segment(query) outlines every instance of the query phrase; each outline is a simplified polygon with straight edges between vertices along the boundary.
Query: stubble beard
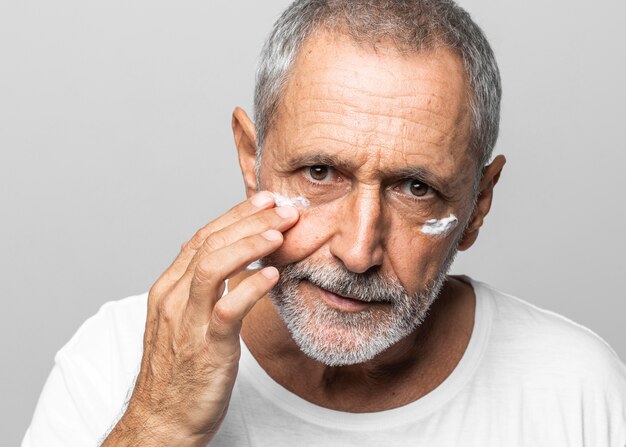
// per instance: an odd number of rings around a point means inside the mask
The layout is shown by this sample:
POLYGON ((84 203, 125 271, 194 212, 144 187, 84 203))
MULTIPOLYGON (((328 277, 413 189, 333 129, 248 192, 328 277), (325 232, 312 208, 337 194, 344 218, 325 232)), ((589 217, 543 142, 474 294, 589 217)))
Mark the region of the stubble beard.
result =
POLYGON ((446 281, 448 272, 457 252, 457 243, 451 249, 435 278, 425 285, 422 290, 409 295, 398 279, 386 276, 377 271, 362 274, 351 272, 339 264, 327 264, 308 259, 281 266, 272 261, 271 257, 263 258, 262 265, 275 265, 280 271, 279 281, 269 294, 278 313, 285 323, 295 342, 306 355, 329 366, 343 366, 366 362, 415 331, 424 321, 432 304, 436 299, 446 281), (352 297, 362 301, 382 303, 369 309, 356 312, 346 312, 330 307, 319 299, 304 300, 299 287, 304 281, 338 295, 352 297))

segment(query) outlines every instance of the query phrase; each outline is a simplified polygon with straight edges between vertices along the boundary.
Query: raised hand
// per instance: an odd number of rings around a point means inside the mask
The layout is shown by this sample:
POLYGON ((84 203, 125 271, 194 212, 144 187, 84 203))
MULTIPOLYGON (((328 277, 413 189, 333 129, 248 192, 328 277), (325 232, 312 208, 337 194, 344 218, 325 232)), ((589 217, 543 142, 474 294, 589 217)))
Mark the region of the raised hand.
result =
POLYGON ((282 232, 292 227, 299 217, 296 209, 288 206, 275 208, 272 195, 263 191, 235 207, 198 231, 188 243, 184 244, 177 258, 150 289, 141 368, 126 412, 102 445, 109 446, 144 445, 203 446, 212 439, 224 419, 237 373, 240 354, 239 334, 243 319, 252 308, 278 281, 278 271, 273 267, 267 267, 246 278, 233 289, 224 294, 226 280, 244 269, 248 264, 279 249, 283 241, 282 232))

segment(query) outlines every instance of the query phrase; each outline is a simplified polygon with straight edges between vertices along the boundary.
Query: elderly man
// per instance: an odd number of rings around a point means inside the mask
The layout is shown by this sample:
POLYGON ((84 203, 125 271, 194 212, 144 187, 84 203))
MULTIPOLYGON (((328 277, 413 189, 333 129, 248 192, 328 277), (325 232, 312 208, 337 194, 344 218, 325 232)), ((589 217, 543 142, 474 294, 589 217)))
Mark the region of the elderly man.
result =
POLYGON ((499 128, 500 79, 491 48, 469 15, 449 0, 298 0, 279 18, 264 48, 256 85, 255 124, 241 108, 233 112, 233 131, 248 199, 197 232, 147 294, 105 305, 58 354, 23 446, 136 446, 292 446, 296 445, 491 446, 626 446, 626 369, 609 347, 590 331, 467 277, 446 275, 457 251, 471 248, 490 209, 493 191, 506 160, 490 156, 499 128))

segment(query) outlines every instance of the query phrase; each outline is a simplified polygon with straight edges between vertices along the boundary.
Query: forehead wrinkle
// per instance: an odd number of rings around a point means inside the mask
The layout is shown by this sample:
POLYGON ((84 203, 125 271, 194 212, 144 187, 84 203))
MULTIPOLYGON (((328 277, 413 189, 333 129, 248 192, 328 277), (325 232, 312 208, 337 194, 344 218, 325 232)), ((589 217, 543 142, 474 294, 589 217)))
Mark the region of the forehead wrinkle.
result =
POLYGON ((310 78, 315 79, 315 83, 331 87, 345 85, 359 89, 354 80, 367 81, 378 87, 389 86, 388 90, 393 92, 392 97, 399 93, 398 87, 409 87, 413 85, 419 85, 422 81, 434 82, 440 86, 441 91, 446 91, 458 83, 465 84, 467 80, 467 76, 463 67, 462 59, 452 51, 413 53, 409 56, 390 53, 377 54, 349 44, 350 54, 333 51, 344 46, 333 46, 324 48, 333 54, 310 55, 306 53, 301 54, 302 58, 298 58, 297 69, 302 68, 310 78), (442 55, 449 55, 459 63, 455 64, 444 62, 447 77, 443 78, 436 78, 431 75, 433 68, 442 66, 442 55), (407 69, 407 64, 415 59, 419 59, 422 70, 407 69), (371 72, 354 68, 356 65, 372 68, 371 72), (319 63, 320 59, 326 61, 325 65, 319 63), (346 57, 351 60, 346 61, 346 57))
MULTIPOLYGON (((311 114, 321 114, 333 116, 337 116, 343 118, 349 117, 352 115, 364 115, 379 119, 395 120, 402 120, 420 126, 426 127, 435 130, 435 126, 430 126, 422 122, 405 115, 413 114, 417 112, 440 118, 443 123, 448 117, 448 115, 424 108, 414 107, 410 108, 406 107, 400 110, 399 113, 392 115, 362 109, 345 104, 340 104, 335 101, 342 108, 348 108, 351 113, 347 113, 339 111, 329 110, 314 110, 301 112, 302 115, 311 114)), ((328 105, 329 101, 322 99, 303 100, 302 103, 313 102, 318 102, 323 105, 328 105)), ((462 119, 458 116, 453 129, 462 119)))
POLYGON ((359 97, 347 95, 345 99, 329 96, 317 96, 315 92, 304 90, 285 106, 285 111, 290 117, 290 121, 298 121, 298 129, 311 124, 305 121, 332 121, 347 128, 351 131, 361 131, 376 132, 386 137, 397 137, 401 135, 406 138, 417 137, 417 140, 429 139, 423 142, 441 146, 463 136, 469 122, 465 107, 458 108, 432 105, 441 101, 433 100, 433 95, 421 94, 422 100, 416 103, 416 95, 410 100, 397 101, 393 99, 385 99, 372 95, 375 101, 359 101, 359 97))
MULTIPOLYGON (((392 132, 388 135, 392 138, 384 138, 386 132, 358 132, 342 123, 328 122, 323 120, 305 124, 296 123, 296 133, 290 142, 285 141, 279 146, 285 149, 302 150, 318 153, 323 152, 325 148, 329 148, 331 152, 349 152, 351 160, 356 157, 366 159, 375 156, 385 159, 389 158, 391 163, 399 161, 405 166, 410 166, 414 163, 419 164, 427 163, 438 171, 446 172, 450 170, 452 162, 449 151, 442 150, 434 151, 426 150, 428 145, 441 145, 441 141, 430 141, 422 138, 420 142, 411 137, 407 126, 403 126, 401 137, 392 132), (394 161, 394 156, 398 157, 394 161)), ((290 154, 283 151, 283 156, 290 159, 290 154)), ((350 169, 354 168, 350 164, 350 169)))
POLYGON ((382 46, 384 51, 374 52, 355 43, 345 36, 326 33, 322 33, 306 42, 294 66, 293 76, 289 79, 285 93, 296 97, 316 91, 326 97, 350 99, 359 94, 365 97, 374 96, 379 100, 386 98, 397 103, 399 97, 405 97, 413 104, 422 91, 427 91, 427 102, 431 104, 434 96, 439 106, 449 108, 454 104, 468 103, 467 79, 462 60, 456 53, 446 50, 441 51, 436 49, 408 55, 398 51, 392 46, 382 46))
POLYGON ((290 142, 284 141, 282 147, 298 145, 302 147, 311 146, 319 149, 320 147, 349 148, 355 157, 362 152, 364 156, 371 156, 375 149, 390 154, 399 154, 405 161, 409 158, 418 157, 423 158, 427 156, 439 164, 443 163, 450 155, 456 157, 453 153, 457 145, 446 146, 454 139, 444 134, 444 138, 427 139, 422 131, 419 139, 415 139, 410 129, 405 123, 397 128, 398 134, 393 127, 385 127, 382 131, 377 129, 370 129, 363 131, 343 122, 329 122, 325 120, 318 120, 305 124, 298 119, 294 119, 286 126, 292 126, 294 130, 293 137, 290 142), (428 147, 442 147, 442 150, 428 151, 428 147))
POLYGON ((377 160, 375 164, 385 168, 408 167, 422 164, 440 175, 461 174, 466 170, 459 162, 466 159, 467 151, 464 147, 471 128, 471 116, 463 61, 455 55, 447 52, 396 57, 394 52, 377 55, 341 41, 330 45, 323 41, 310 40, 306 46, 311 51, 302 51, 287 82, 279 107, 282 147, 288 149, 307 146, 314 151, 342 152, 369 169, 374 168, 373 157, 377 160))
MULTIPOLYGON (((447 147, 459 137, 456 125, 451 128, 442 129, 434 125, 429 124, 429 120, 421 120, 409 117, 380 115, 374 112, 342 113, 335 111, 308 111, 295 114, 292 121, 298 139, 314 138, 320 136, 325 136, 348 143, 356 147, 365 147, 375 144, 391 148, 400 145, 414 148, 426 146, 447 147)), ((422 113, 429 114, 428 110, 422 113)))
POLYGON ((380 100, 375 104, 361 104, 353 97, 351 102, 331 97, 308 97, 304 96, 293 101, 291 106, 286 106, 285 110, 292 120, 300 118, 306 120, 310 115, 319 120, 319 116, 342 119, 351 118, 354 123, 355 118, 364 118, 359 123, 365 122, 388 121, 399 120, 408 122, 420 127, 424 127, 443 132, 450 132, 459 128, 459 124, 466 120, 467 114, 462 111, 457 114, 439 110, 443 107, 429 107, 432 103, 432 98, 420 104, 405 104, 399 105, 390 100, 387 104, 380 100), (446 127, 443 131, 437 127, 446 127))
MULTIPOLYGON (((462 102, 469 104, 468 93, 466 87, 466 76, 462 68, 446 66, 446 77, 435 77, 430 71, 424 72, 407 71, 402 69, 398 73, 388 69, 385 63, 376 64, 376 75, 369 75, 367 70, 357 70, 334 66, 321 66, 316 62, 312 67, 307 64, 305 77, 299 77, 293 80, 294 94, 311 92, 317 90, 329 96, 345 97, 350 98, 356 94, 360 94, 367 97, 374 96, 380 99, 389 99, 395 101, 406 99, 414 101, 415 97, 424 96, 428 97, 429 101, 433 98, 437 99, 442 105, 447 105, 452 99, 455 103, 462 102), (429 86, 424 94, 423 85, 429 86), (456 93, 460 86, 460 95, 451 93, 456 93)), ((340 63, 332 59, 331 64, 340 63)))
MULTIPOLYGON (((341 111, 345 109, 371 115, 380 115, 380 113, 371 112, 370 110, 393 111, 397 114, 409 114, 417 112, 424 112, 448 120, 451 114, 450 100, 433 93, 417 93, 400 96, 387 97, 369 92, 355 92, 352 86, 350 94, 341 95, 325 94, 309 89, 303 89, 288 104, 305 104, 320 105, 333 111, 333 106, 341 111), (368 96, 364 101, 362 96, 368 96), (416 101, 419 97, 422 100, 416 101)), ((467 114, 466 107, 460 107, 455 117, 457 121, 462 120, 467 114)), ((287 108, 291 108, 286 104, 287 108)))
MULTIPOLYGON (((338 93, 339 98, 351 98, 355 96, 354 92, 367 97, 375 97, 381 99, 385 99, 397 102, 407 100, 412 101, 417 97, 423 96, 429 98, 434 98, 444 103, 450 99, 443 95, 435 91, 429 91, 425 93, 412 89, 407 89, 407 92, 395 90, 392 93, 386 94, 379 92, 373 93, 369 88, 360 88, 352 78, 351 82, 342 83, 335 81, 323 81, 317 80, 303 84, 297 83, 293 87, 298 87, 297 91, 304 93, 312 92, 314 87, 324 87, 319 91, 330 93, 329 98, 338 93), (351 94, 342 94, 343 92, 349 90, 351 94)), ((398 81, 397 85, 406 85, 416 80, 407 79, 407 80, 398 81)), ((446 84, 441 90, 450 89, 446 84)), ((327 99, 327 97, 322 98, 327 99)))

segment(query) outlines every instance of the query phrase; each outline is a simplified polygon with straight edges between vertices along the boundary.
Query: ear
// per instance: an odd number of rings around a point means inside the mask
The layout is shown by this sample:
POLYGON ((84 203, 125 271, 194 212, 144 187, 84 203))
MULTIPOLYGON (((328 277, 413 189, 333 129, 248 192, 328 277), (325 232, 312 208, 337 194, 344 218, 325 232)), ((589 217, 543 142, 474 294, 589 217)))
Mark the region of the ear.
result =
POLYGON ((256 169, 256 151, 257 147, 256 140, 256 132, 254 124, 243 109, 236 107, 232 116, 232 126, 234 139, 238 154, 239 163, 243 177, 247 197, 250 197, 257 192, 256 169))
POLYGON ((499 179, 506 160, 504 156, 498 155, 494 159, 490 165, 486 166, 483 170, 482 178, 479 187, 479 192, 475 209, 470 222, 459 245, 459 250, 467 250, 473 245, 477 238, 481 226, 483 225, 484 219, 489 212, 491 207, 493 196, 493 190, 499 179))

